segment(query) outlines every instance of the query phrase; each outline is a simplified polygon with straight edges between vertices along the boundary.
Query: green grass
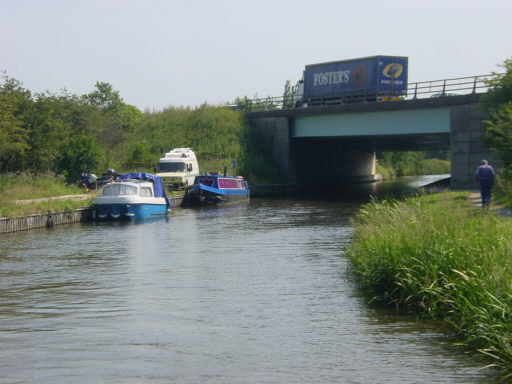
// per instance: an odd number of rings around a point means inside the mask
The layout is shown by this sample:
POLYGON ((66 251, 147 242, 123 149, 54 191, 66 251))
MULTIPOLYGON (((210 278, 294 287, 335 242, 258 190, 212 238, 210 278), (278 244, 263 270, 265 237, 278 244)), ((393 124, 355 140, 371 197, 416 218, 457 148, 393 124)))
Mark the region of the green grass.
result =
POLYGON ((464 346, 474 351, 478 351, 488 359, 490 365, 500 367, 506 375, 512 373, 512 221, 471 208, 467 201, 468 193, 450 193, 426 196, 401 201, 371 202, 360 209, 353 242, 347 252, 362 288, 373 302, 395 306, 398 310, 415 313, 422 317, 443 320, 464 346))
POLYGON ((509 180, 511 179, 504 173, 498 175, 496 184, 493 189, 493 196, 494 202, 500 205, 508 208, 512 208, 512 184, 509 180))
POLYGON ((92 198, 78 201, 72 200, 54 200, 49 198, 58 196, 84 194, 85 191, 75 186, 66 186, 64 180, 50 176, 40 176, 36 177, 25 175, 14 175, 0 174, 0 217, 8 217, 23 216, 32 214, 72 210, 92 203, 92 198), (49 199, 44 201, 28 203, 19 203, 15 200, 47 199, 49 199))
POLYGON ((54 213, 56 212, 69 211, 88 206, 92 204, 92 198, 90 199, 75 201, 77 200, 50 200, 41 202, 26 204, 15 204, 13 203, 0 201, 0 217, 5 217, 10 218, 35 214, 42 214, 50 212, 54 213))
POLYGON ((42 198, 65 195, 78 194, 83 194, 85 190, 74 186, 67 186, 64 179, 48 175, 33 177, 35 176, 25 175, 0 174, 0 198, 7 200, 18 200, 42 198))

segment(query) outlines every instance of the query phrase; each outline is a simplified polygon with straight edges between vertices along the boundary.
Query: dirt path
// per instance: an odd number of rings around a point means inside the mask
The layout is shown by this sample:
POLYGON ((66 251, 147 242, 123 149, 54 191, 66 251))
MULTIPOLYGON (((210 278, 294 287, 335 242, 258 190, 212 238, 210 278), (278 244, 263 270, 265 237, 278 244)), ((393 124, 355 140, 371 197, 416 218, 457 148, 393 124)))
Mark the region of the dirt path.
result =
MULTIPOLYGON (((489 211, 494 214, 500 216, 505 217, 512 218, 512 209, 507 208, 495 205, 491 200, 489 211)), ((482 210, 481 209, 481 197, 480 192, 474 191, 472 191, 468 199, 470 203, 474 208, 482 210)))

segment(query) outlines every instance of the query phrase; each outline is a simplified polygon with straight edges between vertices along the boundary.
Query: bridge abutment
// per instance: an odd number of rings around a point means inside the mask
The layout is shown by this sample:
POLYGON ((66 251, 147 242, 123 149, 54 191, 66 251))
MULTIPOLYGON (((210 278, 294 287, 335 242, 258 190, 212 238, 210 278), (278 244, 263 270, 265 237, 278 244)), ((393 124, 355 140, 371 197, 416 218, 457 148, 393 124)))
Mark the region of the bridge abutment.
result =
POLYGON ((496 159, 485 146, 484 141, 484 129, 483 122, 487 117, 486 113, 482 110, 480 104, 471 104, 467 105, 455 106, 450 108, 450 141, 451 163, 451 184, 453 189, 464 189, 478 187, 474 175, 482 159, 487 159, 496 166, 496 159))
POLYGON ((265 118, 252 119, 251 122, 252 127, 256 130, 266 146, 271 149, 273 161, 286 176, 293 176, 293 167, 290 154, 290 139, 291 135, 290 130, 290 119, 286 117, 263 117, 265 118))

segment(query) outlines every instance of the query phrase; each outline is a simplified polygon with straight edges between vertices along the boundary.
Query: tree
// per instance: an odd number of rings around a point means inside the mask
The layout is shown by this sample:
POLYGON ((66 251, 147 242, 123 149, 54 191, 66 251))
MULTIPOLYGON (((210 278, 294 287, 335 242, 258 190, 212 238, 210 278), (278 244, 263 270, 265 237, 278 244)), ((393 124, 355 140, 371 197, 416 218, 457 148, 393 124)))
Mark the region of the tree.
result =
POLYGON ((16 108, 12 95, 5 93, 0 93, 0 172, 19 170, 21 166, 23 156, 28 148, 27 137, 27 132, 23 125, 23 121, 18 118, 15 114, 16 108))
POLYGON ((155 166, 157 157, 153 155, 150 151, 149 145, 144 141, 136 141, 131 144, 128 150, 129 155, 127 160, 124 164, 125 168, 135 171, 139 171, 143 169, 151 171, 154 166, 155 166))
POLYGON ((89 103, 100 108, 105 111, 114 110, 118 105, 122 103, 122 99, 119 95, 119 92, 114 90, 111 84, 104 82, 96 82, 95 86, 96 88, 94 91, 86 95, 85 94, 85 99, 89 101, 89 103))
POLYGON ((500 67, 505 68, 505 73, 500 73, 494 72, 492 78, 487 81, 488 91, 482 98, 481 100, 487 110, 492 113, 498 109, 503 105, 512 102, 512 58, 506 60, 500 67))
POLYGON ((35 94, 35 99, 24 114, 29 134, 28 140, 30 147, 28 151, 27 161, 32 171, 36 173, 55 171, 60 149, 72 134, 72 126, 69 114, 67 110, 63 108, 62 100, 57 96, 47 92, 35 94))
POLYGON ((489 90, 482 98, 482 102, 489 115, 489 120, 485 121, 486 139, 489 147, 497 153, 502 163, 503 170, 508 176, 512 175, 512 59, 507 59, 502 66, 506 72, 504 73, 494 73, 492 79, 488 81, 489 90))
POLYGON ((8 77, 5 72, 2 72, 2 84, 0 84, 0 171, 18 170, 24 168, 26 153, 29 148, 28 139, 28 129, 26 125, 25 115, 32 102, 30 91, 24 89, 22 83, 15 79, 8 77))
POLYGON ((283 97, 283 109, 286 108, 293 108, 294 102, 294 98, 295 94, 290 80, 287 80, 285 83, 283 97))
POLYGON ((126 134, 133 131, 137 123, 141 120, 143 115, 141 111, 134 106, 124 103, 123 99, 119 96, 119 92, 114 90, 112 86, 108 83, 102 82, 97 82, 95 86, 95 90, 87 95, 84 95, 84 99, 91 105, 97 107, 101 112, 99 128, 96 134, 97 139, 105 146, 106 159, 110 167, 115 160, 115 156, 125 138, 126 134))
POLYGON ((498 177, 498 185, 505 195, 512 199, 512 59, 507 59, 502 66, 505 70, 505 73, 494 73, 492 78, 488 82, 489 90, 481 99, 483 105, 489 115, 489 119, 484 122, 485 132, 485 136, 488 147, 497 154, 501 162, 501 168, 499 173, 503 177, 498 177))
POLYGON ((81 172, 86 171, 95 171, 100 163, 103 156, 103 149, 94 137, 85 133, 71 137, 70 141, 62 145, 58 159, 57 166, 58 171, 66 176, 66 181, 73 183, 79 179, 81 172))

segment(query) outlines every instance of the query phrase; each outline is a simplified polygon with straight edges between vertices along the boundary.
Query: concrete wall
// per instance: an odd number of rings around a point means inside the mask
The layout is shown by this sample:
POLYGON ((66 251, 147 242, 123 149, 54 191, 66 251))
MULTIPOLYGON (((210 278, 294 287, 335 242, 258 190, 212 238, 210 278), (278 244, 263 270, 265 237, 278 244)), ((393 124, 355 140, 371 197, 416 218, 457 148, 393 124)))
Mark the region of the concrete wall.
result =
POLYGON ((35 228, 46 227, 51 227, 58 225, 80 222, 92 221, 92 208, 84 208, 82 209, 77 209, 73 211, 66 211, 47 214, 36 214, 22 217, 6 218, 0 218, 0 234, 3 233, 13 232, 35 228))
POLYGON ((290 152, 290 128, 289 119, 286 117, 265 117, 259 118, 251 119, 251 124, 257 131, 267 147, 271 148, 274 162, 285 175, 293 175, 293 164, 291 163, 290 152))
POLYGON ((484 135, 483 122, 486 118, 486 114, 481 108, 479 104, 472 104, 468 105, 451 107, 450 112, 450 124, 451 128, 450 135, 451 167, 452 180, 451 181, 452 188, 459 189, 476 188, 477 184, 474 177, 475 170, 479 166, 482 159, 486 159, 497 168, 496 159, 484 145, 484 135))

